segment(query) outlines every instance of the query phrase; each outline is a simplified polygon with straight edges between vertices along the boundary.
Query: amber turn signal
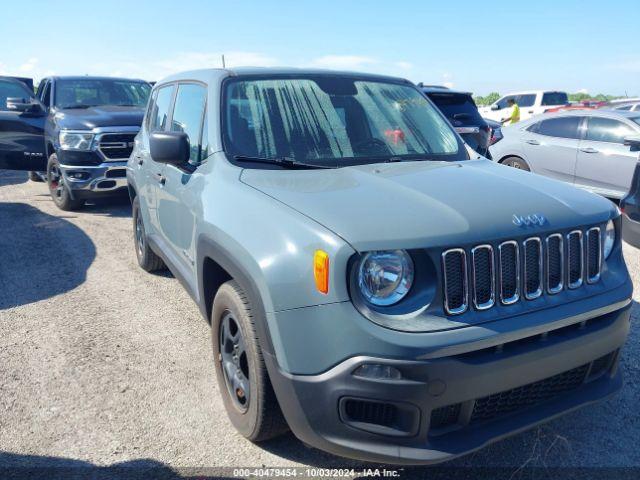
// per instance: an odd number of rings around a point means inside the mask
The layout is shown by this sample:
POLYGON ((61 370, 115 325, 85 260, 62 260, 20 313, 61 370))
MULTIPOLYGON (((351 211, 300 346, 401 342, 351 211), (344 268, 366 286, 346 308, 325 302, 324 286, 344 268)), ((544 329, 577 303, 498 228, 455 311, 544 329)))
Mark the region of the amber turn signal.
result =
POLYGON ((322 250, 317 250, 314 255, 314 275, 316 287, 318 291, 324 294, 327 294, 329 289, 329 257, 328 253, 322 250))

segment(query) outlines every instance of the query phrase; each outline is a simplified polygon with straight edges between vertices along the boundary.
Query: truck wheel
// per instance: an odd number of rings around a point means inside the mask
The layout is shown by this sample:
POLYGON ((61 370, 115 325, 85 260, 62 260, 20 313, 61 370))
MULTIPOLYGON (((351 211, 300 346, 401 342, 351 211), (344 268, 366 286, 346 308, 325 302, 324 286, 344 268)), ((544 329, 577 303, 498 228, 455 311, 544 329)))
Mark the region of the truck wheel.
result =
POLYGON ((68 188, 65 184, 64 180, 56 154, 52 154, 49 158, 47 169, 47 182, 52 199, 58 208, 65 211, 71 211, 79 209, 84 204, 84 200, 72 199, 68 188))
POLYGON ((30 181, 41 183, 39 182, 43 182, 43 180, 39 174, 37 172, 33 171, 29 171, 28 173, 28 177, 30 181))
POLYGON ((161 258, 153 252, 148 243, 143 220, 140 210, 140 205, 139 198, 136 196, 133 201, 132 208, 134 239, 136 255, 139 266, 147 272, 151 272, 167 268, 161 258))
POLYGON ((282 414, 269 379, 259 343, 256 336, 253 313, 247 296, 238 284, 232 280, 222 285, 215 296, 212 311, 212 337, 217 381, 227 413, 234 427, 245 437, 254 442, 264 441, 277 436, 287 431, 288 427, 282 414))
POLYGON ((526 161, 518 157, 510 156, 501 161, 502 164, 508 166, 526 171, 530 171, 530 168, 526 161))

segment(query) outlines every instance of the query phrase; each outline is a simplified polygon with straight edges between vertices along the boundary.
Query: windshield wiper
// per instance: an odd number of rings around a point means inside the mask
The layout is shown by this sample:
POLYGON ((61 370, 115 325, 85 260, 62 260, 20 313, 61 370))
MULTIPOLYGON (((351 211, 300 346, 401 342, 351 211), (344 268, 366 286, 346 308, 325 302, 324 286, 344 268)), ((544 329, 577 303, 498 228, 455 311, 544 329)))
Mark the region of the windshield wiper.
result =
POLYGON ((284 168, 295 169, 331 169, 336 167, 332 166, 312 164, 301 162, 289 157, 281 157, 269 158, 240 155, 234 155, 234 160, 241 162, 248 162, 263 163, 281 166, 284 168))

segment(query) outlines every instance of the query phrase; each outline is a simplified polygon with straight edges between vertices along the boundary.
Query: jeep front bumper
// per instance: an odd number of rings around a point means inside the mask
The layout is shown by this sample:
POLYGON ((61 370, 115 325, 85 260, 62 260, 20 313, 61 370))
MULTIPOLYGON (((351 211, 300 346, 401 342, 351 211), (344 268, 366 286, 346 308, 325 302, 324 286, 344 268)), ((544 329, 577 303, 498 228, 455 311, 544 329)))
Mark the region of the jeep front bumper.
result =
MULTIPOLYGON (((427 464, 441 462, 472 451, 582 406, 604 398, 618 390, 622 384, 621 373, 617 367, 621 349, 627 337, 630 324, 630 283, 617 291, 620 298, 613 304, 552 321, 548 317, 562 314, 558 309, 532 313, 538 318, 546 317, 548 329, 515 330, 508 335, 499 332, 500 326, 469 327, 496 333, 483 342, 456 343, 455 336, 469 337, 468 328, 447 333, 447 343, 416 357, 414 349, 407 349, 407 356, 358 355, 346 359, 322 373, 310 375, 290 374, 279 368, 274 355, 265 355, 273 385, 283 412, 294 434, 306 443, 334 454, 361 460, 400 464, 427 464), (394 379, 367 378, 353 374, 363 364, 393 367, 402 377, 394 379)), ((323 305, 324 315, 332 315, 332 307, 323 305)), ((335 342, 349 341, 336 332, 335 342)), ((524 320, 512 318, 503 321, 517 324, 524 320)), ((415 335, 393 332, 396 336, 415 335)), ((298 311, 298 321, 304 321, 298 311)))

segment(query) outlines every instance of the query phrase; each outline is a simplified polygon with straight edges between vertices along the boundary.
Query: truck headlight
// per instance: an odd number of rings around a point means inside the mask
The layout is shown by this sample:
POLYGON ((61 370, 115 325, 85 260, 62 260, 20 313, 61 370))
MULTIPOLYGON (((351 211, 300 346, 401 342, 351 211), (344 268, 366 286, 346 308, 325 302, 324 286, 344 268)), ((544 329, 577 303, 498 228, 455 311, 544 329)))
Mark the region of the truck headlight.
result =
POLYGON ((68 150, 87 151, 91 149, 92 142, 94 137, 94 133, 71 132, 65 131, 61 131, 59 135, 59 142, 62 150, 68 150))
POLYGON ((609 220, 606 227, 604 234, 603 245, 603 250, 604 258, 607 259, 610 255, 613 249, 615 242, 616 237, 615 226, 613 220, 609 220))
POLYGON ((358 271, 358 285, 361 293, 365 300, 375 306, 389 306, 397 303, 405 297, 411 288, 414 278, 414 265, 410 256, 405 250, 394 250, 392 251, 375 251, 365 254, 361 259, 358 271))

